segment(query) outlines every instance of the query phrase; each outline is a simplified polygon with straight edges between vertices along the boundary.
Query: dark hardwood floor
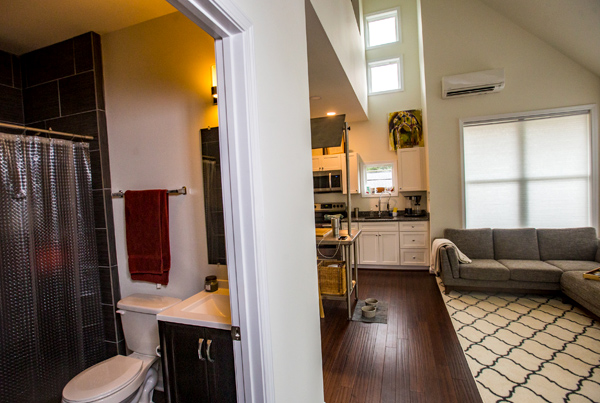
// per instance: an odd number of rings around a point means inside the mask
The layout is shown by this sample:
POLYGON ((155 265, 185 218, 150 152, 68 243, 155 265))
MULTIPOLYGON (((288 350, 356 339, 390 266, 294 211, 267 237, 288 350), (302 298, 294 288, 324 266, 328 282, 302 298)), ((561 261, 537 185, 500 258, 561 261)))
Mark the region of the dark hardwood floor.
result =
POLYGON ((451 403, 482 402, 440 294, 434 277, 423 271, 387 271, 359 270, 360 299, 371 297, 389 303, 388 324, 378 324, 348 321, 345 302, 324 300, 325 319, 321 319, 321 329, 325 398, 325 403, 406 402, 438 402, 451 403))

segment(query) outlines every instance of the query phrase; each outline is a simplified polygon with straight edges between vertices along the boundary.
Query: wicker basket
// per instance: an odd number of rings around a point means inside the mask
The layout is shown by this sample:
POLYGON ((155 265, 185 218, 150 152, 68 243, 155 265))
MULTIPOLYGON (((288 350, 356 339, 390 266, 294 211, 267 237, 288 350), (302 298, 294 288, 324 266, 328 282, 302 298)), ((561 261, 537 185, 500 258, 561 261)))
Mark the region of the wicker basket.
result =
POLYGON ((336 295, 343 295, 347 292, 346 275, 346 266, 344 261, 334 260, 324 260, 319 262, 318 267, 318 271, 319 283, 321 294, 336 295))

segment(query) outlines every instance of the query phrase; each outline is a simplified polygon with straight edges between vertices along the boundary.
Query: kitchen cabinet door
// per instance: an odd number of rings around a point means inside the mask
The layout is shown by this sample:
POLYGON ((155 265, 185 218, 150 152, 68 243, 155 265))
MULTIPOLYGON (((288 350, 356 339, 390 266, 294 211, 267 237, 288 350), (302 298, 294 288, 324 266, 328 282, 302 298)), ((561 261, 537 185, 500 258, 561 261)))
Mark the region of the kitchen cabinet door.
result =
POLYGON ((379 264, 390 265, 400 265, 399 248, 399 239, 398 232, 381 232, 379 235, 380 259, 379 264))
POLYGON ((360 252, 359 261, 360 264, 379 264, 379 232, 367 232, 363 231, 360 235, 359 240, 359 248, 360 252))
POLYGON ((424 147, 414 147, 412 148, 399 149, 397 153, 398 159, 399 178, 398 179, 400 191, 419 191, 426 190, 425 163, 424 147))
MULTIPOLYGON (((350 186, 350 194, 361 194, 361 174, 363 163, 362 159, 359 154, 355 153, 349 153, 349 164, 350 186)), ((346 163, 345 154, 342 154, 341 157, 342 177, 342 190, 343 194, 347 194, 347 177, 348 173, 346 169, 346 163)))
POLYGON ((312 172, 321 170, 321 160, 319 156, 313 156, 312 159, 312 172))
POLYGON ((327 171, 328 170, 340 170, 341 168, 341 161, 340 154, 335 154, 331 155, 325 155, 321 156, 321 165, 323 169, 323 170, 327 171))

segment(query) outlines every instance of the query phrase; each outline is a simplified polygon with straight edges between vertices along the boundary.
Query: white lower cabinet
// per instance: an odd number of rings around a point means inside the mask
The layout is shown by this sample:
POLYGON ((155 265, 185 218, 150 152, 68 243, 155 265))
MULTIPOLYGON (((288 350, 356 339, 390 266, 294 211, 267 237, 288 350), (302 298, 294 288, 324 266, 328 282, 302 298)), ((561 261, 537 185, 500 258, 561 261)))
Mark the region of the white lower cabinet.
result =
POLYGON ((419 221, 417 222, 404 222, 400 223, 400 255, 401 265, 418 266, 429 266, 429 259, 430 253, 429 242, 428 221, 419 221))
POLYGON ((361 222, 359 226, 362 231, 359 240, 359 247, 360 253, 359 260, 359 264, 366 265, 400 265, 398 222, 379 222, 365 223, 361 222))

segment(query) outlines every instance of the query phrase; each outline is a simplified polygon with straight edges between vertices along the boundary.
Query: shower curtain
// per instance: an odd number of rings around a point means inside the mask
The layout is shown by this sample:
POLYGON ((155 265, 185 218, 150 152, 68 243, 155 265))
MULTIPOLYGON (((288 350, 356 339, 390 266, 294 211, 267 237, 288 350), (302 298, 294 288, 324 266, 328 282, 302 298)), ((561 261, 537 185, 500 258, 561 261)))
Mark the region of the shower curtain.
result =
POLYGON ((104 337, 101 307, 99 274, 95 241, 89 152, 87 144, 61 140, 0 134, 0 402, 59 402, 64 385, 80 371, 104 358, 104 337))

